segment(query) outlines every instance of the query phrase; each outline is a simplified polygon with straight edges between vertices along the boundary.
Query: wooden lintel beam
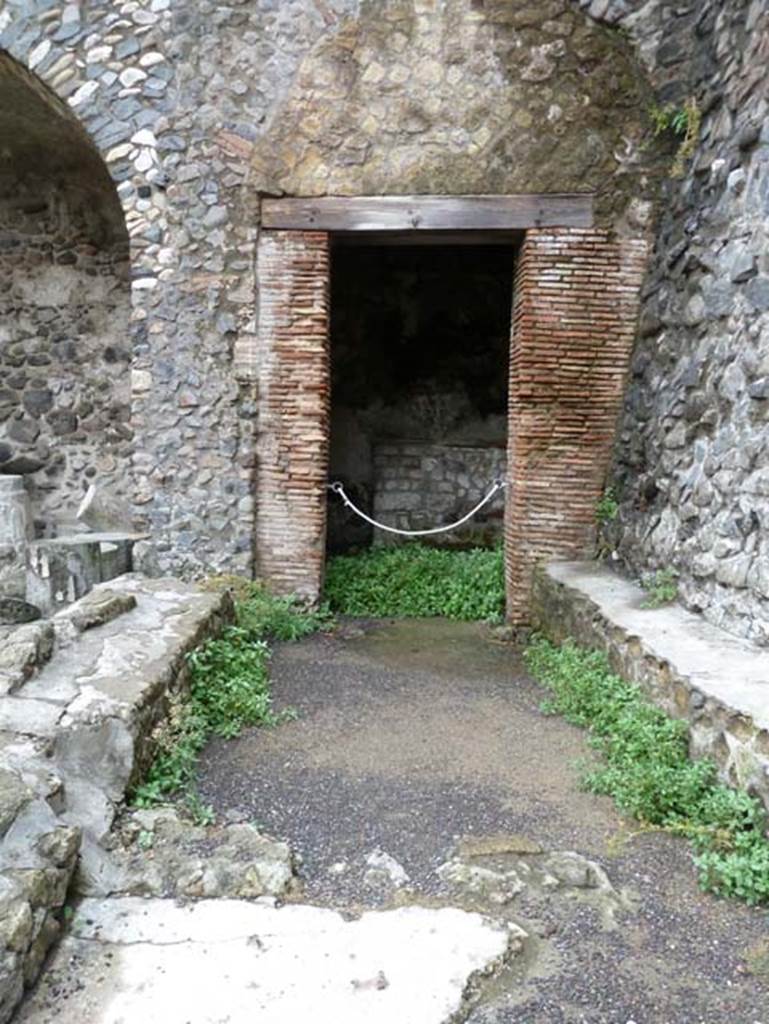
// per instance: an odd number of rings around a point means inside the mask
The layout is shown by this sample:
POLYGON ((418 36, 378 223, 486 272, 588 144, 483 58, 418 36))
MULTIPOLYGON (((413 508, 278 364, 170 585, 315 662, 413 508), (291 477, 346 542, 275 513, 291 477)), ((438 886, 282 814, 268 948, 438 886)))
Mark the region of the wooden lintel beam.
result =
POLYGON ((262 200, 262 226, 267 229, 338 231, 397 231, 404 232, 473 230, 477 231, 516 230, 539 227, 591 227, 593 223, 593 194, 569 194, 524 194, 520 195, 335 197, 267 199, 262 200))

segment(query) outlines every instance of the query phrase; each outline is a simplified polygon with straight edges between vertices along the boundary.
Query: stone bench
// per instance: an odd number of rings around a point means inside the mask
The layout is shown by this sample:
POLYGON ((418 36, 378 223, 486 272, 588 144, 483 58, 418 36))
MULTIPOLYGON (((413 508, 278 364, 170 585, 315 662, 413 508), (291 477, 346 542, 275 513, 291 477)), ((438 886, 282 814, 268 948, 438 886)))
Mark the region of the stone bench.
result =
POLYGON ((26 600, 40 609, 43 614, 50 614, 84 596, 96 585, 131 571, 133 567, 132 553, 134 544, 147 538, 145 534, 117 532, 75 534, 30 542, 26 549, 26 600))
POLYGON ((724 781, 757 795, 769 809, 769 654, 742 638, 735 637, 676 604, 652 609, 642 607, 647 595, 641 588, 598 562, 555 563, 540 568, 535 578, 533 598, 533 621, 536 627, 557 643, 571 637, 578 643, 607 652, 612 667, 623 679, 638 684, 665 713, 688 722, 691 754, 695 757, 707 756, 715 762, 724 781))

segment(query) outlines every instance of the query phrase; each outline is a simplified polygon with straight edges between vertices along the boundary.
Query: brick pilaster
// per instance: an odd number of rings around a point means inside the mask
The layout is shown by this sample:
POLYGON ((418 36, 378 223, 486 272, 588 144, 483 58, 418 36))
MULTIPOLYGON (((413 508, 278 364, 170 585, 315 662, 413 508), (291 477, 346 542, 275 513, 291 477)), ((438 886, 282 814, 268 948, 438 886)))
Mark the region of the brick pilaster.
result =
POLYGON ((508 488, 505 519, 507 614, 512 624, 527 624, 532 573, 539 560, 579 558, 591 553, 595 537, 595 508, 604 484, 634 334, 648 243, 642 240, 611 240, 606 232, 591 229, 543 230, 527 231, 516 268, 510 366, 508 467, 508 488))
POLYGON ((313 600, 318 597, 322 582, 325 551, 326 490, 328 459, 329 401, 328 306, 329 258, 328 234, 320 232, 264 231, 260 237, 257 256, 258 318, 257 362, 258 396, 256 496, 256 572, 279 593, 294 593, 313 600))

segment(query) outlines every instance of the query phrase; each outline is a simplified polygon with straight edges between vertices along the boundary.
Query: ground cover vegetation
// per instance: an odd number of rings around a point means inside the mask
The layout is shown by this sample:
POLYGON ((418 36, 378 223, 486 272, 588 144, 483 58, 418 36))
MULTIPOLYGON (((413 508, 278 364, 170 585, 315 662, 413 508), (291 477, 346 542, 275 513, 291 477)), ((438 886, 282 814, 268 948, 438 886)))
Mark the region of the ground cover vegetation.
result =
POLYGON ((150 807, 172 799, 178 799, 197 821, 212 820, 213 813, 199 801, 196 786, 197 764, 200 752, 212 737, 233 738, 248 726, 271 726, 293 715, 291 711, 276 712, 273 707, 268 674, 269 641, 292 641, 328 626, 332 618, 326 609, 308 610, 292 598, 276 597, 260 584, 238 578, 222 577, 209 582, 210 588, 230 590, 234 599, 235 621, 214 638, 207 640, 187 656, 191 679, 189 692, 172 706, 169 716, 156 737, 157 751, 146 777, 133 793, 133 804, 142 807, 150 807))
POLYGON ((390 617, 427 617, 440 616, 461 620, 502 621, 505 603, 503 555, 502 548, 461 550, 433 548, 422 544, 408 544, 390 547, 376 547, 357 555, 340 555, 329 560, 326 576, 325 594, 332 611, 355 616, 390 617))
POLYGON ((604 490, 600 498, 596 504, 596 516, 597 520, 600 525, 606 525, 615 520, 619 512, 619 504, 616 492, 612 486, 608 486, 604 490))
POLYGON ((701 887, 720 895, 736 897, 750 904, 769 904, 769 844, 767 815, 759 799, 719 783, 715 765, 706 759, 689 759, 686 724, 671 718, 648 701, 640 689, 612 673, 605 655, 568 642, 558 647, 541 637, 534 637, 524 655, 533 676, 550 691, 543 710, 563 715, 568 721, 590 730, 590 743, 600 754, 600 764, 584 770, 583 783, 587 790, 613 797, 620 809, 648 827, 658 828, 686 837, 692 844, 701 887))
POLYGON ((672 568, 666 568, 641 576, 641 585, 647 595, 642 603, 642 608, 651 609, 661 607, 673 603, 678 595, 678 572, 672 568))

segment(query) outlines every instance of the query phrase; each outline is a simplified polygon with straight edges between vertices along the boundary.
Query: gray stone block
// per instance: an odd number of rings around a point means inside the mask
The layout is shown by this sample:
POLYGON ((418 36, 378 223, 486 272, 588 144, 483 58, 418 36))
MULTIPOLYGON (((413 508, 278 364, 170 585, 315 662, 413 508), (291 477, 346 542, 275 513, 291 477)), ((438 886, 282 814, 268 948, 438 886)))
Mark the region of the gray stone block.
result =
POLYGON ((4 731, 26 735, 49 738, 55 734, 57 724, 62 715, 62 708, 41 700, 26 699, 19 697, 8 696, 0 698, 0 731, 4 731))

